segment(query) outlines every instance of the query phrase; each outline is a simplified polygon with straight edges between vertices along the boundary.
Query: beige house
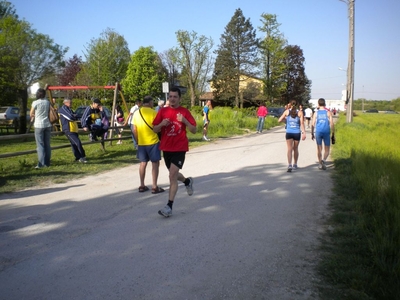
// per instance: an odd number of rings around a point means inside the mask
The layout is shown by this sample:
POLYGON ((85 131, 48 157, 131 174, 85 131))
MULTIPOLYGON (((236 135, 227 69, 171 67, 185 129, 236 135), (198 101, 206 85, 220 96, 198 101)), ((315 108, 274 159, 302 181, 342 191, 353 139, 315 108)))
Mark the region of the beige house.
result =
MULTIPOLYGON (((257 88, 261 94, 263 90, 263 81, 259 78, 249 76, 241 75, 239 85, 239 89, 243 97, 243 91, 244 91, 252 86, 257 88)), ((207 100, 214 100, 213 92, 214 90, 212 80, 210 83, 210 87, 211 91, 205 93, 200 96, 200 105, 203 107, 207 100)))

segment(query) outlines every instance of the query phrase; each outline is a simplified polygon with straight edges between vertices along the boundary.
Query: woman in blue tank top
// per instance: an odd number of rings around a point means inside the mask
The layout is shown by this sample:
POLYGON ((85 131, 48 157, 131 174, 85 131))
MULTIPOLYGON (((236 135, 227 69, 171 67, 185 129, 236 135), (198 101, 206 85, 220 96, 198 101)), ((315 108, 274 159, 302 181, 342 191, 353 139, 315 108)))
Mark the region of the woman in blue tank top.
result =
POLYGON ((292 100, 291 105, 291 109, 286 110, 279 119, 278 121, 282 122, 286 119, 286 133, 287 153, 288 165, 287 172, 291 172, 293 168, 295 170, 298 168, 297 163, 299 155, 298 147, 301 140, 305 140, 306 136, 305 133, 303 111, 296 110, 296 102, 292 100), (292 165, 292 161, 295 163, 292 165))

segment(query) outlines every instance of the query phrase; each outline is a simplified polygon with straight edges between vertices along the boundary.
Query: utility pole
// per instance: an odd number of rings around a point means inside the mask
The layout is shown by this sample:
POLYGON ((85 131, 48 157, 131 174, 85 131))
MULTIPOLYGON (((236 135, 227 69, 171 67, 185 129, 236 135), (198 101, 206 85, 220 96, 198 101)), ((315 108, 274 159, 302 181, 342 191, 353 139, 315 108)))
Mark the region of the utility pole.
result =
POLYGON ((354 31, 354 27, 355 5, 355 0, 338 0, 345 3, 348 5, 349 30, 349 42, 348 57, 347 80, 346 104, 347 105, 346 114, 346 122, 351 123, 353 119, 353 111, 354 89, 354 31))

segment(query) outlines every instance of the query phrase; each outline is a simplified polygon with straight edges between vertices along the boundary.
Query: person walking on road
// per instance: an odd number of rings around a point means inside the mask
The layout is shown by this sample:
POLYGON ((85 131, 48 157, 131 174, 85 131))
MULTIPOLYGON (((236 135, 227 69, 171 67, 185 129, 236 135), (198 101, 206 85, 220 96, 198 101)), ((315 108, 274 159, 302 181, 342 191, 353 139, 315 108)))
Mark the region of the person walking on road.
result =
POLYGON ((326 171, 326 160, 329 155, 330 149, 331 137, 334 141, 334 130, 333 117, 330 111, 325 109, 326 102, 324 98, 319 98, 318 103, 319 109, 314 113, 311 128, 312 136, 312 140, 316 139, 317 149, 317 156, 319 164, 318 168, 326 171), (324 154, 322 159, 322 141, 324 144, 324 154), (315 128, 315 134, 313 133, 315 128))
POLYGON ((77 118, 75 112, 71 108, 72 100, 66 98, 63 102, 63 106, 59 110, 61 129, 64 133, 70 142, 72 149, 72 151, 75 157, 75 161, 78 161, 82 163, 87 163, 85 151, 82 145, 81 141, 79 137, 78 132, 77 118))
POLYGON ((307 107, 304 111, 305 117, 307 124, 307 129, 311 128, 310 127, 311 122, 311 118, 313 113, 312 109, 309 107, 307 107))
POLYGON ((203 109, 203 140, 208 141, 210 141, 211 140, 207 137, 208 129, 210 121, 210 110, 212 109, 211 100, 207 100, 206 104, 203 109))
POLYGON ((145 184, 145 177, 148 161, 151 161, 152 165, 152 193, 157 194, 165 191, 156 184, 157 183, 159 172, 159 168, 161 157, 161 152, 159 148, 159 142, 158 135, 153 130, 151 126, 156 115, 156 111, 152 109, 153 105, 153 100, 151 96, 145 96, 143 102, 142 106, 133 116, 133 133, 138 144, 138 148, 137 155, 140 162, 139 171, 140 183, 139 192, 144 192, 150 190, 145 184))
POLYGON ((268 113, 268 110, 266 106, 262 103, 261 104, 257 111, 258 122, 257 125, 257 129, 256 133, 262 133, 264 125, 265 119, 268 113))
POLYGON ((296 102, 292 102, 290 110, 286 110, 279 119, 278 121, 282 122, 286 119, 286 133, 287 153, 288 165, 287 172, 292 172, 292 169, 297 170, 298 166, 297 164, 299 156, 299 152, 298 148, 300 140, 306 140, 304 125, 303 111, 297 111, 296 106, 296 102), (292 166, 292 161, 295 163, 292 166))
POLYGON ((161 131, 161 139, 160 148, 163 152, 165 162, 166 166, 169 171, 169 178, 170 184, 168 204, 162 209, 157 212, 164 217, 170 217, 172 214, 172 207, 178 188, 178 181, 183 182, 190 197, 193 193, 193 178, 189 177, 186 178, 179 170, 182 169, 185 159, 186 152, 189 151, 189 144, 186 132, 187 128, 192 134, 196 134, 196 122, 189 110, 180 106, 181 97, 181 93, 180 89, 176 87, 172 87, 169 93, 169 106, 160 110, 153 122, 153 130, 157 133, 161 131))
POLYGON ((36 93, 36 100, 32 102, 30 113, 31 120, 34 119, 34 131, 37 148, 38 162, 37 166, 34 168, 39 169, 45 167, 49 167, 51 158, 51 150, 50 141, 52 125, 49 119, 50 103, 45 97, 45 91, 43 88, 39 88, 36 93))

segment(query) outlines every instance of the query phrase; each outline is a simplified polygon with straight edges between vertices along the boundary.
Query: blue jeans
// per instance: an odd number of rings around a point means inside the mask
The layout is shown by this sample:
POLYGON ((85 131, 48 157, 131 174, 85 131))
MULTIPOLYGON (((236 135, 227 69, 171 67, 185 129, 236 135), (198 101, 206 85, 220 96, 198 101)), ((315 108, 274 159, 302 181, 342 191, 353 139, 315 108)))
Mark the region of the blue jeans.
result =
POLYGON ((38 167, 50 166, 51 152, 50 140, 52 127, 49 127, 45 128, 35 128, 35 138, 37 147, 38 161, 38 167))
POLYGON ((262 132, 264 125, 265 117, 258 117, 257 130, 258 132, 262 132))

